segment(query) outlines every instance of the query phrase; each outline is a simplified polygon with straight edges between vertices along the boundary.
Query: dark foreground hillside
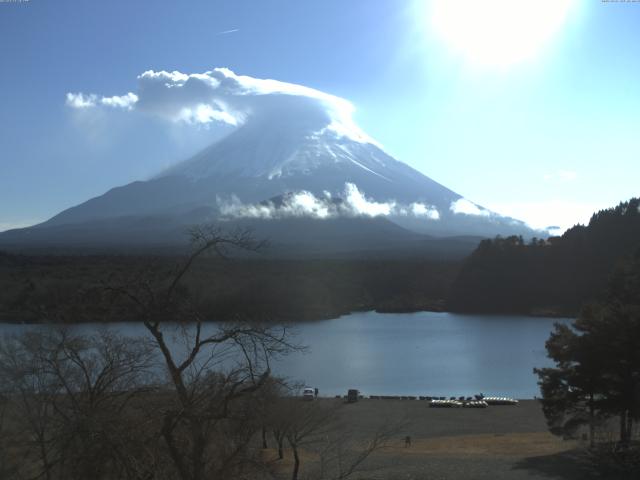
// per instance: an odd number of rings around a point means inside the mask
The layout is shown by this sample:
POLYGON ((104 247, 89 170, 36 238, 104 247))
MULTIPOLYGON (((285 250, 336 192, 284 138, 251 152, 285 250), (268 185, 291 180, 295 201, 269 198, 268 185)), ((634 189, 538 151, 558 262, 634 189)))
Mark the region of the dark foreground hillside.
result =
MULTIPOLYGON (((384 446, 371 454, 349 478, 356 480, 422 479, 533 480, 539 479, 578 480, 602 478, 626 479, 634 477, 614 474, 604 475, 593 466, 582 442, 574 440, 563 440, 550 434, 547 430, 539 403, 533 400, 524 401, 515 407, 491 407, 487 409, 432 409, 424 401, 364 400, 354 404, 347 404, 341 399, 318 399, 311 405, 298 404, 294 407, 315 406, 332 412, 331 422, 311 434, 298 452, 301 461, 300 478, 335 478, 320 476, 319 465, 323 460, 324 438, 328 435, 351 440, 345 447, 358 448, 373 436, 381 424, 394 425, 393 433, 386 438, 384 446), (405 437, 411 436, 411 444, 406 446, 405 437)), ((283 450, 283 458, 279 460, 276 441, 270 434, 266 438, 266 449, 261 445, 258 434, 250 443, 249 449, 269 467, 270 471, 242 478, 279 480, 290 479, 293 466, 293 452, 287 444, 283 450)), ((17 460, 17 448, 7 449, 8 459, 5 468, 17 460)), ((351 459, 352 451, 345 449, 342 453, 344 461, 351 459)), ((9 410, 7 426, 11 427, 14 420, 9 410)), ((164 478, 175 478, 167 473, 164 478)))
POLYGON ((454 311, 471 312, 508 312, 574 315, 584 303, 596 300, 604 290, 610 275, 616 265, 624 262, 640 245, 640 199, 636 198, 612 208, 595 213, 587 226, 575 226, 560 237, 526 242, 520 237, 497 238, 493 240, 484 240, 466 261, 452 286, 447 308, 454 311))

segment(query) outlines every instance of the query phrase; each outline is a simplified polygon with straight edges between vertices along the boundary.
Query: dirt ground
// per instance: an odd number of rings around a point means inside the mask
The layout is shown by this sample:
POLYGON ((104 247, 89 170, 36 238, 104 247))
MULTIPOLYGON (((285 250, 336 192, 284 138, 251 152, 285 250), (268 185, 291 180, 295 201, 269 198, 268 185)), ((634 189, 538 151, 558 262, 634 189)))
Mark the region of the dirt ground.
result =
MULTIPOLYGON (((370 400, 366 399, 354 404, 345 404, 338 408, 340 429, 366 440, 381 424, 402 422, 403 426, 385 448, 372 455, 367 462, 367 469, 354 477, 360 479, 444 480, 462 479, 521 480, 583 480, 595 478, 582 459, 582 446, 579 441, 565 441, 548 433, 539 402, 532 400, 521 401, 517 406, 495 406, 484 409, 447 409, 429 408, 427 401, 411 400, 370 400), (411 436, 411 446, 404 445, 406 436, 411 436)), ((321 398, 320 402, 342 403, 342 400, 321 398)), ((312 461, 314 454, 306 451, 306 461, 312 461)), ((282 466, 287 469, 289 462, 285 461, 282 466)))

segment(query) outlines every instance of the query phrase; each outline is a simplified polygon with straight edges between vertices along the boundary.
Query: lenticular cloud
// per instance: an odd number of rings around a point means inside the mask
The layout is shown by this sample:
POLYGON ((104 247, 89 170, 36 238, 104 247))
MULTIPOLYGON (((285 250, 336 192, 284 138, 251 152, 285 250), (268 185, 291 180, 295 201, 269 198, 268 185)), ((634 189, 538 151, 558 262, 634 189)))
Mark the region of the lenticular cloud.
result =
POLYGON ((280 118, 307 130, 311 129, 317 131, 330 130, 339 136, 343 136, 362 143, 376 143, 355 124, 352 118, 354 107, 349 101, 308 87, 269 79, 259 79, 248 76, 237 75, 227 68, 217 68, 203 73, 187 73, 149 70, 138 76, 138 91, 109 97, 95 94, 67 93, 66 105, 77 110, 100 107, 133 110, 161 117, 173 122, 182 122, 194 125, 208 125, 216 123, 238 126, 250 121, 265 121, 269 119, 280 118))
POLYGON ((221 214, 230 218, 246 218, 273 219, 303 217, 321 219, 344 217, 414 216, 430 220, 438 220, 440 216, 437 208, 421 203, 413 203, 409 205, 402 205, 395 202, 376 202, 369 199, 358 188, 355 184, 345 183, 344 191, 340 197, 334 197, 330 192, 325 192, 319 198, 309 191, 300 191, 286 195, 278 204, 272 201, 255 204, 244 204, 237 197, 233 196, 228 200, 217 199, 221 214))

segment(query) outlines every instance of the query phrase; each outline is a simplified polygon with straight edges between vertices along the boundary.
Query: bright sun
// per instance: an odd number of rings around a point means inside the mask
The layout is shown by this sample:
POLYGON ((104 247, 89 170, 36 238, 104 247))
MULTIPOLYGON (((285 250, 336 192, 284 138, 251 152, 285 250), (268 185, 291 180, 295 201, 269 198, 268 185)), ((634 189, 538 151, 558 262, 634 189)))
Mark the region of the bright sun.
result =
POLYGON ((575 0, 432 0, 429 11, 430 27, 455 51, 462 55, 471 63, 480 65, 505 67, 534 57, 561 28, 575 3, 575 0))

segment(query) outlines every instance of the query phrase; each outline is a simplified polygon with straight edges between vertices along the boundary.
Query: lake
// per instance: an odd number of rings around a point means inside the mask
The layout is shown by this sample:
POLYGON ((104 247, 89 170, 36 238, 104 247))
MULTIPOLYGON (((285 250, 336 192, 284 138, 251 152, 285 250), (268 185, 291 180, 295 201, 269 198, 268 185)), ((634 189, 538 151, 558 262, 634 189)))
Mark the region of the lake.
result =
MULTIPOLYGON (((532 371, 534 367, 551 366, 544 347, 554 322, 570 323, 570 319, 560 319, 507 315, 468 315, 428 312, 393 314, 382 314, 374 312, 358 312, 335 319, 298 324, 294 327, 295 341, 308 346, 308 352, 292 354, 277 362, 273 369, 275 373, 320 389, 320 395, 346 394, 348 388, 357 388, 365 395, 395 395, 468 396, 481 392, 487 395, 501 395, 519 398, 532 398, 539 394, 536 377, 532 371)), ((141 324, 122 323, 109 326, 124 334, 132 336, 146 334, 141 324)), ((4 324, 0 326, 0 332, 9 333, 37 327, 4 324)), ((78 331, 89 332, 97 326, 88 324, 75 327, 78 331)))

